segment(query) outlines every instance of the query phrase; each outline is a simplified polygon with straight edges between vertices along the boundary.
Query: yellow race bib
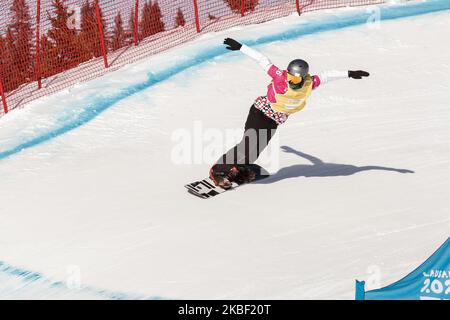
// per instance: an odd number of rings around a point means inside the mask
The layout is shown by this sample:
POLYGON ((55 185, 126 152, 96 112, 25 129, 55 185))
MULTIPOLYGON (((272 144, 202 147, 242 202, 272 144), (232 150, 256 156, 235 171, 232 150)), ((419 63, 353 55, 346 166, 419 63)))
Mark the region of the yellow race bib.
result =
MULTIPOLYGON (((305 82, 302 88, 298 90, 291 89, 288 85, 288 90, 283 94, 275 94, 276 102, 270 104, 275 111, 290 114, 296 113, 304 108, 307 100, 311 94, 312 90, 313 83, 312 79, 310 75, 305 77, 305 82)), ((275 89, 274 87, 274 92, 276 92, 275 89)))

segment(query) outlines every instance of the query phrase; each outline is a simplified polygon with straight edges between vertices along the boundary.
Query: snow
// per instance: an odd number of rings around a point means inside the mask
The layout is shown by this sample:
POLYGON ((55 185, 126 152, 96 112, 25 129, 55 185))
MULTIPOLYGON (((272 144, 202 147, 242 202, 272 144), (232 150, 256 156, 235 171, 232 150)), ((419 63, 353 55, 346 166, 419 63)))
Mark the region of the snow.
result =
MULTIPOLYGON (((188 194, 182 185, 205 176, 217 155, 233 144, 232 137, 240 134, 253 98, 264 93, 268 79, 255 63, 239 53, 216 54, 215 47, 226 36, 255 41, 262 33, 266 36, 345 16, 367 14, 366 8, 308 14, 300 20, 293 16, 266 23, 205 35, 196 40, 99 78, 34 102, 3 117, 0 122, 0 219, 0 261, 44 274, 49 281, 67 281, 72 265, 79 269, 82 286, 132 293, 137 296, 173 298, 312 299, 353 299, 355 280, 380 279, 372 285, 380 287, 395 281, 416 267, 449 237, 450 141, 450 111, 448 103, 450 82, 449 43, 450 15, 447 11, 318 33, 254 46, 282 67, 297 56, 309 61, 314 73, 329 69, 363 69, 371 72, 371 77, 363 80, 343 80, 327 84, 315 92, 305 110, 292 116, 279 130, 265 158, 273 177, 208 200, 198 199, 188 194), (205 53, 207 60, 171 77, 164 76, 164 70, 175 64, 187 64, 201 48, 212 48, 213 53, 205 53), (174 158, 174 148, 180 147, 179 133, 203 138, 192 141, 193 153, 181 163, 174 158), (397 170, 365 170, 365 165, 392 168, 397 170)), ((29 297, 31 293, 20 286, 0 267, 0 297, 29 297)), ((34 298, 47 297, 48 285, 30 283, 34 298)), ((72 297, 71 292, 62 290, 51 295, 63 298, 72 297)), ((80 297, 97 296, 94 291, 80 297)))

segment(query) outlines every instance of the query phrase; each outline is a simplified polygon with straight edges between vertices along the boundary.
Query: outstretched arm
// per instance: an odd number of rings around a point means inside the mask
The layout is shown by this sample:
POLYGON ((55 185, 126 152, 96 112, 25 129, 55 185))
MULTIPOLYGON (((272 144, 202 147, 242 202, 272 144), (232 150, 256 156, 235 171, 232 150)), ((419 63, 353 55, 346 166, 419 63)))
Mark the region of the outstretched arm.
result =
POLYGON ((314 88, 317 88, 319 85, 327 83, 331 81, 342 79, 346 78, 361 79, 364 77, 368 77, 370 75, 368 72, 360 70, 354 71, 348 70, 350 71, 342 71, 333 70, 329 71, 326 71, 314 76, 314 88))
POLYGON ((240 50, 243 53, 257 62, 265 71, 266 72, 268 72, 272 65, 271 61, 265 56, 259 52, 243 44, 242 44, 235 40, 230 38, 227 38, 224 40, 224 44, 227 45, 226 49, 234 51, 240 50))

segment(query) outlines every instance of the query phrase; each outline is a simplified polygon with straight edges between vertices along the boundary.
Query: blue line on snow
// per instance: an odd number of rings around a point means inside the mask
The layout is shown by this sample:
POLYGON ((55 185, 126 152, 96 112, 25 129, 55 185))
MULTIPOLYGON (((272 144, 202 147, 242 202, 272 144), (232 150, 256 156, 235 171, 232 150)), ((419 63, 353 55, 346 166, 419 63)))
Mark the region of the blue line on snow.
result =
MULTIPOLYGON (((136 295, 120 292, 114 292, 95 288, 87 286, 83 286, 78 289, 69 289, 64 282, 57 281, 53 281, 43 276, 42 274, 35 272, 12 266, 4 262, 0 261, 0 273, 19 280, 25 285, 14 291, 24 290, 24 288, 35 289, 37 287, 41 290, 48 291, 49 296, 56 296, 60 299, 64 294, 84 298, 87 296, 92 297, 96 297, 104 299, 121 300, 142 299, 149 300, 147 299, 158 300, 163 299, 160 297, 147 297, 136 295)), ((2 295, 1 286, 0 288, 0 298, 2 295)))
MULTIPOLYGON (((199 52, 191 59, 178 64, 176 68, 168 68, 162 71, 155 73, 149 72, 147 81, 129 87, 124 89, 114 96, 100 99, 89 105, 80 113, 76 119, 64 123, 59 127, 49 132, 41 134, 10 149, 0 152, 0 160, 15 154, 25 149, 35 146, 52 139, 89 122, 102 112, 106 110, 121 100, 127 98, 190 68, 227 53, 223 46, 218 44, 217 46, 211 47, 207 51, 199 52)), ((277 33, 261 37, 256 39, 244 40, 245 43, 251 46, 266 44, 271 42, 283 40, 292 40, 307 35, 349 27, 364 24, 373 12, 360 13, 354 14, 350 14, 342 15, 321 21, 317 21, 306 24, 293 25, 290 29, 277 33)), ((381 20, 389 20, 426 14, 446 10, 450 10, 450 0, 430 0, 425 2, 404 5, 380 7, 381 20)))

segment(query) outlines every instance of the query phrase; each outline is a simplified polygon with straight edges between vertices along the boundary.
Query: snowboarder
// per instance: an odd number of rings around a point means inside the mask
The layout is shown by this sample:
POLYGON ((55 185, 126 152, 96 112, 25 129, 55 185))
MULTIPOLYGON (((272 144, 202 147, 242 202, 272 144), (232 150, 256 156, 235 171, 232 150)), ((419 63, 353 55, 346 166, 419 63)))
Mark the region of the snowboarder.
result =
POLYGON ((323 72, 318 75, 309 75, 309 64, 301 59, 296 59, 289 63, 287 70, 283 70, 274 65, 267 57, 255 50, 231 38, 227 38, 223 41, 227 49, 233 51, 240 51, 257 62, 272 79, 265 96, 257 97, 250 109, 245 125, 244 137, 237 145, 222 156, 219 160, 210 170, 210 177, 217 186, 227 189, 231 188, 233 181, 240 183, 253 181, 256 174, 245 165, 254 163, 265 148, 275 133, 278 126, 284 123, 290 115, 302 110, 305 106, 312 91, 321 85, 333 80, 348 78, 359 79, 370 76, 368 72, 360 70, 354 71, 331 71, 323 72))

